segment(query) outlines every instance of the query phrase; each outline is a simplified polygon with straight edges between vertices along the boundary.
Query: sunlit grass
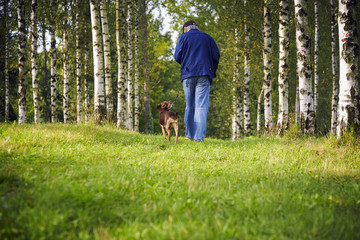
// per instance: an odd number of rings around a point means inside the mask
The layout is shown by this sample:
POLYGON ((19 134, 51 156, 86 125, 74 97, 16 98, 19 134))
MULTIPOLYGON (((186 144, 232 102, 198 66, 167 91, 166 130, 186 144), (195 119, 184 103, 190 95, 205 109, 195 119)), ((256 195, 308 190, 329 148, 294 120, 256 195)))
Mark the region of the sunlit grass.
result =
POLYGON ((161 135, 145 135, 118 129, 112 126, 48 124, 38 125, 0 125, 0 239, 296 239, 358 239, 360 235, 360 178, 359 169, 360 159, 359 146, 355 144, 342 144, 331 138, 298 138, 294 140, 287 138, 265 138, 250 137, 235 142, 222 140, 208 139, 203 143, 190 142, 181 137, 177 145, 165 142, 161 135))

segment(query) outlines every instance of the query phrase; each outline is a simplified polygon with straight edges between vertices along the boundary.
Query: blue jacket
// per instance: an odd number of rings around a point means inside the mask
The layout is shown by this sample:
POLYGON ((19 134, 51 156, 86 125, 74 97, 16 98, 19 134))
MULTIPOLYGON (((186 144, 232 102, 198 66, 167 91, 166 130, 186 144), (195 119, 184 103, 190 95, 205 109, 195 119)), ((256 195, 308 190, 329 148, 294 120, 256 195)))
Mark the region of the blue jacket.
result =
POLYGON ((178 39, 176 47, 174 56, 176 61, 181 64, 181 80, 191 77, 202 76, 208 75, 211 83, 214 77, 216 77, 216 69, 217 71, 220 55, 219 50, 213 38, 209 35, 196 29, 193 29, 188 32, 181 34, 178 39))

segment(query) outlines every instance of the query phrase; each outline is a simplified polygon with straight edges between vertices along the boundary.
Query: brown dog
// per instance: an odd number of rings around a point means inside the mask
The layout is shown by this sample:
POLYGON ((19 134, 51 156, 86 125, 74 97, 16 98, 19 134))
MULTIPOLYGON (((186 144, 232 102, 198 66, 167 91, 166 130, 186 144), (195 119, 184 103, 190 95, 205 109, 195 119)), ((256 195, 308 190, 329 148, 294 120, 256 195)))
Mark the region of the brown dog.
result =
POLYGON ((159 119, 160 127, 161 127, 164 138, 166 141, 165 129, 168 134, 168 140, 170 143, 171 133, 171 128, 169 127, 173 126, 174 129, 176 134, 176 143, 178 143, 178 114, 177 112, 175 113, 169 110, 170 107, 172 102, 170 101, 164 101, 164 102, 157 105, 157 108, 160 109, 159 119))

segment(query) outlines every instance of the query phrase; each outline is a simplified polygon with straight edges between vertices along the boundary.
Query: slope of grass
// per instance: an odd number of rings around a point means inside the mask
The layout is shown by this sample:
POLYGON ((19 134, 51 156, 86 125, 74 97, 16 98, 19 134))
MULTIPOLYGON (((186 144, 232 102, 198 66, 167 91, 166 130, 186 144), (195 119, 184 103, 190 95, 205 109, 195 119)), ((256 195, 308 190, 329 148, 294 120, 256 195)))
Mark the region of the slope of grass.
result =
POLYGON ((329 138, 299 138, 295 140, 284 138, 262 138, 250 137, 236 142, 208 139, 203 143, 196 143, 180 138, 177 145, 165 142, 160 135, 153 136, 127 132, 110 126, 47 124, 41 125, 0 125, 0 239, 360 239, 360 177, 359 173, 360 155, 359 146, 340 144, 329 138))

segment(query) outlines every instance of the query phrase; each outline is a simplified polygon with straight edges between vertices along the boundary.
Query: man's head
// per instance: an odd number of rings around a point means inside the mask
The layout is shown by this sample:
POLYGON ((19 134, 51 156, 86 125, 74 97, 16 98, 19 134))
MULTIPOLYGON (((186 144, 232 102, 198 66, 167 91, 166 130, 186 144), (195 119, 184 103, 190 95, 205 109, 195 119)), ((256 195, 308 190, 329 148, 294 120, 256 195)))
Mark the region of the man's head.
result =
POLYGON ((196 29, 200 30, 199 29, 197 25, 194 21, 187 21, 183 26, 183 33, 185 33, 191 30, 192 29, 196 29))

